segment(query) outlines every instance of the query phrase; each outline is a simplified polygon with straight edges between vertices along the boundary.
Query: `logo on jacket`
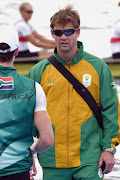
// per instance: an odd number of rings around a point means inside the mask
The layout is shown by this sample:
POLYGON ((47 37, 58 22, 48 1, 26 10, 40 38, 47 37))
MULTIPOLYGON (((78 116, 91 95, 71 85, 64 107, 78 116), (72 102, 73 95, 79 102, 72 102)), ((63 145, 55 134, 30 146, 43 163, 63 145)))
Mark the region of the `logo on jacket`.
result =
POLYGON ((85 87, 89 87, 91 84, 91 75, 87 74, 84 74, 83 77, 82 83, 85 87))
POLYGON ((13 90, 14 88, 13 77, 0 77, 0 90, 13 90))
POLYGON ((116 85, 115 82, 112 82, 111 85, 113 89, 116 89, 116 85))

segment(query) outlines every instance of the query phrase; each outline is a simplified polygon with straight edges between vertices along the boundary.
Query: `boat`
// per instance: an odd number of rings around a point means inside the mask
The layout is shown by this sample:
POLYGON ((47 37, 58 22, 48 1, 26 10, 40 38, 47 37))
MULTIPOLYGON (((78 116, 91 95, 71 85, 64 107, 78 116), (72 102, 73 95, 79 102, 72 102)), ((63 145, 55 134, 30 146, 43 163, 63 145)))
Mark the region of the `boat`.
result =
POLYGON ((106 62, 112 73, 113 77, 117 79, 117 78, 120 79, 120 59, 114 59, 110 57, 106 58, 104 58, 102 59, 106 62))
MULTIPOLYGON (((48 57, 43 56, 45 57, 33 57, 17 58, 15 59, 14 66, 15 67, 17 72, 20 74, 27 76, 28 76, 28 74, 31 69, 35 64, 44 59, 48 57)), ((102 59, 106 62, 110 69, 114 78, 120 78, 120 59, 114 59, 110 57, 106 58, 104 58, 102 59)))
POLYGON ((34 65, 40 61, 48 57, 25 57, 23 58, 15 58, 14 65, 13 65, 18 73, 25 76, 28 76, 29 72, 34 65))

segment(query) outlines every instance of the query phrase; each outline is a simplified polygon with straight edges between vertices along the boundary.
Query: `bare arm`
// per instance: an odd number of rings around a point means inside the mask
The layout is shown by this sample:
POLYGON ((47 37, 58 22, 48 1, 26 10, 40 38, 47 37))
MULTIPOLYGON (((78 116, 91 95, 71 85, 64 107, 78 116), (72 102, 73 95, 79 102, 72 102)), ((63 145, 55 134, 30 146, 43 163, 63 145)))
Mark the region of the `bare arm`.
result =
POLYGON ((37 31, 35 31, 34 30, 33 35, 42 42, 44 42, 48 44, 50 48, 51 47, 54 48, 55 46, 55 41, 54 40, 50 40, 37 33, 37 31))
POLYGON ((52 146, 54 142, 54 136, 52 128, 50 119, 48 113, 45 111, 37 111, 39 112, 34 112, 34 123, 39 132, 40 136, 39 140, 34 142, 32 146, 30 147, 32 154, 35 154, 37 152, 42 152, 46 150, 52 146))
POLYGON ((52 43, 51 40, 47 40, 49 41, 51 42, 46 42, 48 41, 45 40, 44 42, 44 37, 43 39, 41 35, 41 40, 36 38, 34 34, 35 33, 31 34, 27 36, 26 35, 26 39, 34 45, 38 47, 49 48, 54 48, 55 47, 55 43, 53 40, 52 43))

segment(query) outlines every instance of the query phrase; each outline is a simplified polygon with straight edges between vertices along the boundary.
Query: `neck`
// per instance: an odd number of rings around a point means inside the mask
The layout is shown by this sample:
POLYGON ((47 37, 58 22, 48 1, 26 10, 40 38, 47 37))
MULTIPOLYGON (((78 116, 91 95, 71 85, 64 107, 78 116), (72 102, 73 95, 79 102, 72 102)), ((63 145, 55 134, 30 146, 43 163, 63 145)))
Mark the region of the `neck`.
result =
POLYGON ((27 21, 28 23, 28 20, 24 19, 26 23, 27 21))
POLYGON ((67 63, 71 62, 73 57, 77 55, 78 51, 78 49, 77 47, 75 51, 70 53, 71 52, 65 53, 58 50, 57 52, 60 57, 64 59, 67 63))
POLYGON ((22 19, 26 22, 28 22, 28 18, 27 20, 24 16, 21 15, 22 19))
POLYGON ((68 63, 72 61, 72 58, 75 56, 71 56, 66 54, 57 54, 62 58, 68 63))
POLYGON ((9 61, 11 62, 0 62, 0 65, 8 67, 13 67, 13 61, 9 61))

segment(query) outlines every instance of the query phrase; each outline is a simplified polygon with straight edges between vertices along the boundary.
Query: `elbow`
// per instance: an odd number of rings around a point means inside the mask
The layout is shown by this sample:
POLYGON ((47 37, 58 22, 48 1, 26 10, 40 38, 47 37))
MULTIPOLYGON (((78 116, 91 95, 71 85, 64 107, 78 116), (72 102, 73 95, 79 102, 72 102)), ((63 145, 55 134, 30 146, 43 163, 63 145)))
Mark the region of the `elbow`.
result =
POLYGON ((48 141, 48 146, 51 147, 54 143, 54 135, 52 135, 49 142, 48 141))
POLYGON ((49 134, 49 135, 42 137, 42 140, 47 149, 51 147, 54 143, 54 135, 53 134, 49 134))
POLYGON ((54 135, 50 135, 47 139, 46 143, 48 148, 50 148, 54 143, 54 135))

